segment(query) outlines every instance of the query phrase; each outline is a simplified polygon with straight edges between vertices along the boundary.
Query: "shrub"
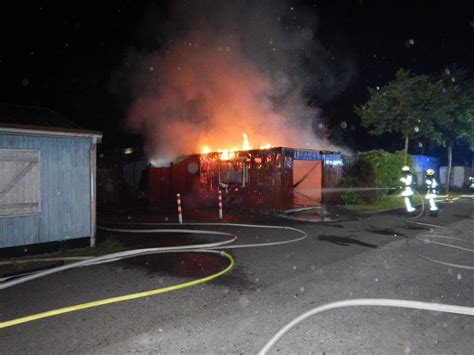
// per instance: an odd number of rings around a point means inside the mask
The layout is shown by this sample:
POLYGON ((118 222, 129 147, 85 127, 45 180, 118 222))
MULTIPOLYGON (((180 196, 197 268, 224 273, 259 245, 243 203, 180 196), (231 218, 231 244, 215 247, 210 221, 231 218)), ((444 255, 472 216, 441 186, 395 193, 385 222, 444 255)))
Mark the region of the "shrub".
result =
MULTIPOLYGON (((374 190, 357 192, 353 191, 348 191, 341 194, 342 200, 347 204, 372 203, 385 197, 399 187, 400 170, 404 163, 404 156, 403 151, 392 153, 382 150, 372 150, 365 152, 359 153, 357 162, 351 167, 344 170, 343 176, 339 186, 344 187, 365 188, 383 188, 383 190, 374 190)), ((409 158, 409 165, 413 168, 411 158, 409 158)))

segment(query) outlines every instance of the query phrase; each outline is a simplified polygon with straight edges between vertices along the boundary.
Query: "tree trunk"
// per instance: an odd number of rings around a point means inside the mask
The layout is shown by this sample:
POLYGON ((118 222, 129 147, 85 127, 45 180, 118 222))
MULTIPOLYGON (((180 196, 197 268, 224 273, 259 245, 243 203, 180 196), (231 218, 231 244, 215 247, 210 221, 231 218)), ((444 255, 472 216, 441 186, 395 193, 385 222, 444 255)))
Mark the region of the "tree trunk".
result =
POLYGON ((404 153, 404 165, 407 165, 408 161, 408 151, 409 141, 409 137, 407 136, 403 139, 405 140, 404 153))
POLYGON ((448 163, 446 175, 446 180, 445 192, 449 197, 450 178, 451 171, 452 165, 452 145, 450 142, 448 145, 448 163))

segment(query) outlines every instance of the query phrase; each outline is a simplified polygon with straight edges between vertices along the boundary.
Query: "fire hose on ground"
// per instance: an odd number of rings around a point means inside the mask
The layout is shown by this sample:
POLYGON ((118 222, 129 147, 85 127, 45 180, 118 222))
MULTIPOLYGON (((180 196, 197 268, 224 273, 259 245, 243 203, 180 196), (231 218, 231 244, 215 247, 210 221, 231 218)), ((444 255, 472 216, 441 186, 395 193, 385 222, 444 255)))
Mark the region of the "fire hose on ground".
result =
MULTIPOLYGON (((223 241, 193 245, 130 250, 87 259, 50 269, 37 272, 23 277, 0 283, 0 290, 59 272, 81 267, 103 264, 138 256, 165 253, 179 253, 183 252, 210 253, 222 256, 229 260, 229 265, 223 270, 206 277, 166 287, 89 302, 44 312, 0 322, 0 329, 39 319, 99 306, 134 299, 146 297, 157 294, 172 291, 206 282, 216 278, 230 271, 234 265, 234 260, 232 256, 224 251, 213 250, 219 248, 231 249, 282 245, 297 242, 307 238, 307 233, 293 227, 227 223, 187 223, 186 226, 225 226, 269 229, 290 230, 302 235, 296 239, 272 242, 234 245, 229 245, 237 240, 237 236, 231 233, 205 230, 185 229, 128 229, 101 227, 99 229, 112 232, 131 233, 184 233, 225 236, 230 237, 223 241)), ((166 223, 166 224, 149 223, 146 225, 154 225, 183 226, 183 224, 166 223)))
POLYGON ((316 307, 298 316, 278 330, 263 346, 258 353, 260 355, 268 354, 269 352, 283 336, 300 323, 305 320, 315 315, 329 310, 346 307, 363 306, 380 306, 389 307, 408 308, 422 310, 426 310, 474 316, 474 307, 469 307, 425 302, 391 299, 353 299, 329 303, 321 306, 316 307))
MULTIPOLYGON (((220 242, 186 246, 142 249, 126 251, 83 260, 67 265, 61 266, 54 269, 41 271, 34 274, 0 284, 0 290, 22 283, 68 269, 112 262, 136 256, 163 253, 196 252, 213 253, 227 258, 230 262, 225 269, 214 274, 199 279, 162 288, 89 302, 40 313, 7 321, 0 322, 0 329, 31 321, 88 308, 149 296, 176 290, 212 280, 224 274, 232 269, 234 265, 234 258, 226 252, 213 250, 222 247, 229 249, 270 246, 271 245, 280 245, 297 242, 307 238, 307 233, 296 228, 288 227, 226 223, 188 223, 187 226, 225 226, 290 230, 303 234, 299 238, 276 242, 229 245, 237 240, 236 236, 230 233, 222 232, 187 229, 124 229, 100 227, 107 231, 130 233, 189 233, 227 236, 231 238, 220 242)), ((408 308, 469 315, 474 315, 474 307, 469 307, 403 300, 383 299, 355 299, 329 303, 306 312, 293 320, 282 328, 269 340, 265 344, 258 354, 267 354, 281 338, 299 323, 312 316, 325 311, 337 308, 355 306, 380 306, 408 308)), ((156 225, 151 223, 143 223, 143 225, 156 225)), ((159 225, 177 225, 172 223, 159 225)))

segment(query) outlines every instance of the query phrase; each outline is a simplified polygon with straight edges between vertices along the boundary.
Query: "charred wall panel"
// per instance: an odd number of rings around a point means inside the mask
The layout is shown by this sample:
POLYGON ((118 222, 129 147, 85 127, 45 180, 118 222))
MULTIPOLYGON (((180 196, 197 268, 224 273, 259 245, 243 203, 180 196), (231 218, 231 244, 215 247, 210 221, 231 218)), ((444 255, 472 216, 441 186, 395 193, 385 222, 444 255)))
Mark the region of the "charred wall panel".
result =
POLYGON ((161 206, 172 205, 176 203, 176 194, 179 193, 182 195, 183 205, 186 201, 188 207, 192 204, 194 200, 198 199, 199 189, 199 161, 198 157, 192 156, 179 163, 173 164, 169 167, 149 167, 149 201, 151 205, 156 205, 161 206))
POLYGON ((340 201, 340 192, 331 192, 330 189, 337 187, 339 182, 342 177, 343 169, 343 165, 336 165, 324 164, 323 173, 323 187, 330 190, 326 191, 322 194, 322 202, 325 203, 332 203, 330 202, 336 203, 340 201))
POLYGON ((293 163, 293 179, 294 183, 293 187, 294 205, 319 205, 321 201, 322 173, 322 161, 318 160, 295 160, 293 163))
MULTIPOLYGON (((162 174, 169 177, 169 182, 163 177, 161 190, 150 185, 150 200, 154 204, 167 203, 175 203, 176 193, 181 193, 183 200, 183 208, 191 208, 211 206, 217 203, 217 191, 222 189, 224 205, 228 207, 261 208, 277 210, 290 208, 294 206, 294 193, 293 184, 295 180, 293 169, 296 161, 302 161, 305 165, 318 166, 311 180, 316 190, 327 184, 331 186, 337 184, 342 169, 336 168, 326 171, 326 164, 322 165, 321 161, 328 157, 328 166, 335 163, 339 155, 307 150, 298 150, 280 147, 268 149, 233 152, 229 159, 220 159, 220 153, 213 153, 190 156, 186 159, 165 169, 162 174)), ((150 181, 151 185, 160 183, 158 173, 150 174, 150 181)), ((316 200, 321 196, 316 196, 316 200)))
POLYGON ((149 200, 150 204, 155 205, 160 205, 158 204, 166 205, 170 204, 172 200, 171 197, 171 193, 172 193, 170 184, 171 170, 170 168, 150 168, 149 173, 149 200))

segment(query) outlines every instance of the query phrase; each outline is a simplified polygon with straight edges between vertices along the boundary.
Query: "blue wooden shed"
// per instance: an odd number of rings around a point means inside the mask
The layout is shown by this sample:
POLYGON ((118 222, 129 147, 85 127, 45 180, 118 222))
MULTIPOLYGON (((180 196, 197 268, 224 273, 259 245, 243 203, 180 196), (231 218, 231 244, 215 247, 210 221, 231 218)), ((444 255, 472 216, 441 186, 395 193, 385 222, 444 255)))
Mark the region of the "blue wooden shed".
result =
POLYGON ((46 109, 35 107, 18 107, 10 105, 6 109, 0 105, 0 248, 14 247, 84 238, 90 238, 91 247, 95 245, 96 214, 96 147, 101 138, 101 133, 79 129, 56 113, 46 109))

